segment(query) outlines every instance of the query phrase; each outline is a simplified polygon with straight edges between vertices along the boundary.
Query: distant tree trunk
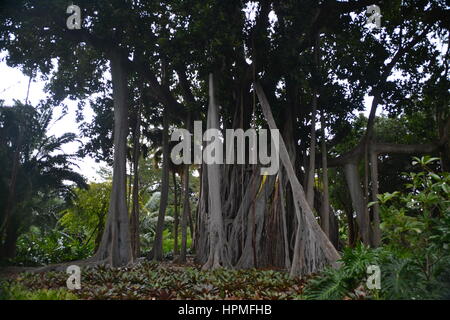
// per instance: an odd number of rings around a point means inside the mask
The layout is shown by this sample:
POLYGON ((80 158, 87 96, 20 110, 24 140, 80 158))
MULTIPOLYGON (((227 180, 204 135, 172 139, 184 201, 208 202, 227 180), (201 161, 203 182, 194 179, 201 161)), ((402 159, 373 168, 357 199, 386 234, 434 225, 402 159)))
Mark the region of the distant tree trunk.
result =
POLYGON ((177 182, 176 179, 176 173, 177 172, 173 171, 172 176, 173 176, 174 194, 174 226, 173 230, 174 234, 174 253, 176 256, 179 252, 178 239, 179 221, 178 202, 177 182))
POLYGON ((312 113, 311 120, 311 131, 310 148, 308 168, 307 175, 307 183, 306 188, 307 186, 306 195, 307 201, 311 208, 314 208, 314 194, 315 176, 315 172, 316 138, 316 125, 315 120, 316 122, 317 104, 317 94, 315 88, 313 91, 312 113))
POLYGON ((18 131, 18 135, 16 147, 14 154, 10 180, 8 188, 9 188, 9 191, 6 204, 3 215, 3 220, 0 226, 0 245, 7 234, 9 227, 11 215, 14 209, 15 194, 16 188, 17 176, 19 171, 20 163, 20 153, 22 142, 22 130, 19 124, 18 131))
POLYGON ((289 269, 291 266, 290 254, 288 236, 287 221, 287 217, 285 204, 284 187, 283 175, 282 172, 284 171, 280 169, 279 174, 279 189, 281 205, 282 222, 284 246, 285 269, 289 269))
POLYGON ((330 206, 329 223, 329 238, 331 242, 338 251, 340 249, 339 234, 339 222, 338 218, 330 206))
POLYGON ((376 203, 372 206, 373 222, 372 220, 373 243, 373 247, 377 247, 381 245, 381 241, 380 218, 380 210, 377 195, 379 194, 378 179, 378 156, 375 152, 371 152, 370 155, 371 180, 372 194, 372 201, 376 203))
MULTIPOLYGON (((339 223, 338 218, 334 212, 333 207, 328 203, 328 216, 325 216, 328 218, 329 232, 328 237, 330 241, 338 251, 339 249, 339 223)), ((315 197, 315 207, 318 208, 321 214, 324 210, 323 206, 326 204, 324 193, 317 189, 315 197)), ((321 181, 323 178, 321 175, 321 181)))
POLYGON ((33 76, 33 72, 31 72, 30 75, 28 83, 26 97, 25 101, 25 105, 28 105, 29 101, 29 96, 31 84, 33 76))
MULTIPOLYGON (((184 164, 183 169, 182 185, 183 195, 183 208, 181 220, 181 237, 182 235, 181 244, 181 250, 179 259, 180 263, 186 263, 187 247, 187 231, 188 219, 190 219, 190 210, 189 187, 189 171, 190 167, 188 164, 184 164)), ((192 127, 191 124, 191 111, 188 112, 186 128, 190 132, 192 127)), ((192 228, 191 231, 191 238, 193 238, 192 228)))
POLYGON ((316 138, 316 129, 315 122, 317 106, 317 99, 316 92, 314 89, 313 98, 313 107, 311 121, 311 136, 310 147, 309 160, 307 176, 307 187, 306 196, 309 206, 314 209, 314 196, 315 174, 315 160, 316 138))
POLYGON ((129 168, 129 172, 127 182, 128 182, 127 201, 127 207, 129 211, 131 207, 132 209, 132 202, 131 204, 132 199, 132 195, 133 171, 133 164, 130 160, 129 168))
POLYGON ((133 253, 134 258, 138 258, 140 255, 140 238, 139 215, 140 217, 139 208, 139 169, 140 147, 141 113, 140 104, 137 113, 136 125, 134 134, 133 149, 133 168, 134 174, 133 179, 134 179, 133 183, 132 208, 130 219, 131 229, 131 237, 133 253))
POLYGON ((356 213, 359 230, 362 240, 365 245, 370 245, 369 220, 366 214, 365 206, 365 202, 362 190, 361 185, 357 164, 353 163, 347 163, 344 167, 345 176, 351 197, 352 201, 353 208, 356 213))
POLYGON ((321 119, 321 124, 322 142, 321 149, 322 155, 322 168, 323 174, 322 172, 323 184, 323 201, 320 212, 321 220, 321 226, 325 234, 330 238, 330 215, 329 192, 328 170, 327 161, 327 153, 325 131, 325 123, 324 114, 322 110, 321 119))
MULTIPOLYGON (((183 208, 181 220, 181 233, 182 237, 181 242, 181 249, 179 261, 182 263, 186 262, 187 246, 187 226, 190 212, 189 189, 189 165, 185 164, 183 170, 183 208)), ((192 238, 192 232, 191 235, 192 238)))
POLYGON ((94 259, 101 261, 106 260, 107 263, 115 267, 124 266, 133 261, 130 235, 129 220, 126 199, 126 147, 128 131, 128 94, 127 75, 119 52, 113 51, 111 54, 111 69, 113 88, 114 112, 114 157, 112 189, 108 216, 104 233, 101 242, 94 259))
POLYGON ((18 232, 18 227, 17 227, 15 222, 11 221, 8 225, 7 229, 5 231, 5 240, 0 251, 0 260, 5 259, 11 259, 15 257, 16 256, 17 246, 17 240, 19 235, 18 232))
POLYGON ((449 134, 450 128, 450 116, 448 116, 448 114, 446 119, 444 119, 445 116, 439 113, 438 118, 443 118, 440 125, 438 130, 440 139, 443 143, 440 152, 442 171, 446 172, 450 171, 450 141, 449 137, 450 133, 449 134))
POLYGON ((190 208, 190 201, 189 204, 189 210, 187 211, 188 219, 188 224, 191 237, 192 242, 191 243, 191 249, 193 250, 195 249, 194 236, 195 231, 194 226, 194 222, 192 216, 192 214, 190 208))
POLYGON ((356 243, 356 233, 354 220, 353 216, 353 212, 352 208, 348 209, 348 208, 344 210, 347 218, 348 236, 348 246, 352 248, 355 247, 356 243))
POLYGON ((368 226, 367 231, 369 235, 369 244, 372 248, 373 246, 374 240, 374 236, 372 228, 370 213, 369 207, 368 207, 370 194, 369 187, 370 164, 369 161, 369 143, 368 140, 365 144, 364 149, 364 156, 363 160, 364 166, 364 175, 363 186, 364 198, 363 196, 364 204, 364 209, 365 211, 364 216, 366 217, 366 221, 368 226))
POLYGON ((108 212, 107 209, 107 204, 105 203, 103 203, 100 213, 101 214, 98 214, 97 234, 95 240, 95 251, 97 251, 100 245, 105 226, 104 219, 108 212))
MULTIPOLYGON (((316 135, 316 120, 317 110, 318 96, 317 84, 314 82, 312 91, 313 95, 312 100, 311 127, 311 131, 309 160, 307 176, 306 194, 306 198, 311 209, 315 208, 314 207, 314 195, 315 175, 316 135)), ((319 40, 318 35, 316 35, 314 51, 314 71, 315 75, 314 80, 317 81, 319 58, 319 40)))
POLYGON ((153 249, 153 259, 159 261, 163 260, 163 234, 165 222, 165 217, 168 199, 169 187, 169 160, 170 162, 169 153, 168 129, 168 125, 169 127, 167 110, 165 108, 163 118, 163 135, 162 139, 163 143, 163 163, 162 168, 161 189, 161 193, 159 211, 157 224, 155 237, 153 249))

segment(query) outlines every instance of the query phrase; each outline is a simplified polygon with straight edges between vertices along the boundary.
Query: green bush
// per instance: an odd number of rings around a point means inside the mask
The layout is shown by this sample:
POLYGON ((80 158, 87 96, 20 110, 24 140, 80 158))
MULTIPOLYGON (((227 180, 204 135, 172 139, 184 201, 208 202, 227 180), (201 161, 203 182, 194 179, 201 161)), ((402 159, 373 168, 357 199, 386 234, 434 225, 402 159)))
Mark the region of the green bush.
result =
MULTIPOLYGON (((341 260, 340 261, 342 265, 339 269, 327 268, 319 275, 311 279, 305 288, 303 298, 311 300, 338 300, 346 298, 356 299, 361 296, 359 291, 366 281, 367 275, 367 267, 371 265, 380 265, 383 258, 387 253, 381 249, 371 249, 361 244, 356 247, 344 249, 341 260)), ((378 296, 376 291, 363 292, 365 296, 378 296)))
POLYGON ((89 257, 93 252, 93 244, 91 243, 83 244, 82 241, 70 235, 58 230, 52 230, 45 232, 41 232, 39 228, 33 226, 29 232, 20 236, 17 245, 17 256, 10 262, 16 265, 37 266, 83 259, 89 257))
POLYGON ((382 217, 383 247, 375 249, 371 249, 360 245, 353 249, 345 249, 342 256, 342 267, 338 269, 328 268, 320 275, 309 282, 305 289, 304 297, 308 299, 376 298, 389 299, 449 299, 450 292, 450 173, 437 173, 429 168, 439 159, 427 157, 414 158, 413 164, 422 168, 422 172, 405 174, 405 178, 409 180, 403 192, 387 193, 379 196, 380 208, 382 217), (381 270, 381 290, 367 290, 365 283, 367 276, 366 271, 367 265, 378 265, 381 270))

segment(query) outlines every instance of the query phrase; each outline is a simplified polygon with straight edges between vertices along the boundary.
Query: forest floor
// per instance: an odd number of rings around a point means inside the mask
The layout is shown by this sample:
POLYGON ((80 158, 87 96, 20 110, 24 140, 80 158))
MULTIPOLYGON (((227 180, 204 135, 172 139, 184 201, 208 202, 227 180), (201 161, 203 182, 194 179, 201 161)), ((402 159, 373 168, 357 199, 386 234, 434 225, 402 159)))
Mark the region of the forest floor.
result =
MULTIPOLYGON (((209 271, 205 271, 192 263, 181 265, 170 262, 163 262, 159 263, 144 261, 138 263, 131 267, 118 268, 96 267, 82 269, 81 278, 81 289, 72 291, 70 297, 80 299, 142 299, 146 300, 163 299, 200 299, 204 300, 213 299, 265 299, 300 299, 305 284, 305 280, 290 278, 288 273, 283 271, 253 269, 247 270, 236 270, 220 269, 209 271)), ((68 274, 64 272, 53 272, 32 273, 33 268, 9 267, 0 270, 0 278, 4 279, 3 286, 19 287, 32 292, 48 290, 66 291, 68 274)))

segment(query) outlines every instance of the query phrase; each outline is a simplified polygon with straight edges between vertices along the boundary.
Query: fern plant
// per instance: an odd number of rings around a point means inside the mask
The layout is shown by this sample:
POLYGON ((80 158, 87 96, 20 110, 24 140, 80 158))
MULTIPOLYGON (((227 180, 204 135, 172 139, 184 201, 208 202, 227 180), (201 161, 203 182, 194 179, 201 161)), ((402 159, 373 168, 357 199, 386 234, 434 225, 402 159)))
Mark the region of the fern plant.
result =
POLYGON ((344 250, 342 257, 342 267, 338 269, 327 269, 317 277, 310 280, 305 289, 303 298, 310 299, 377 298, 392 299, 448 299, 450 295, 450 220, 450 175, 446 173, 437 173, 429 168, 439 159, 430 157, 414 158, 413 164, 422 168, 423 172, 406 174, 410 182, 405 186, 406 192, 399 192, 387 193, 379 196, 380 207, 383 220, 382 227, 384 244, 382 248, 372 249, 360 245, 353 249, 348 248, 344 250), (364 285, 367 278, 366 269, 371 264, 379 265, 381 272, 381 290, 368 290, 364 285))
MULTIPOLYGON (((371 265, 378 265, 384 253, 381 249, 372 249, 362 244, 360 244, 354 248, 348 248, 344 249, 341 260, 343 266, 339 269, 327 268, 319 276, 310 280, 304 291, 304 298, 316 300, 340 300, 346 298, 359 298, 361 295, 360 289, 367 279, 367 267, 371 265)), ((364 295, 372 293, 370 292, 364 292, 364 295)))

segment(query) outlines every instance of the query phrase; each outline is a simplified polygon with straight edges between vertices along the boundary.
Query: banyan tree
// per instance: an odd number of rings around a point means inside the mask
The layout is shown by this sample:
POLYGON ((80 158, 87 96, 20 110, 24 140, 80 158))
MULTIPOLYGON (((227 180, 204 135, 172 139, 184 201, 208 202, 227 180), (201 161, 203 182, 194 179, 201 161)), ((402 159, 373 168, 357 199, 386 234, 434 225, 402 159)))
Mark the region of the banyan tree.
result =
MULTIPOLYGON (((256 1, 229 0, 151 1, 78 1, 84 20, 80 30, 66 30, 66 1, 40 1, 22 0, 19 6, 5 5, 5 23, 0 30, 5 49, 11 50, 9 63, 50 76, 49 90, 54 94, 52 103, 59 104, 67 97, 85 99, 92 94, 105 95, 98 103, 108 112, 111 128, 99 122, 100 140, 92 152, 110 148, 113 171, 113 188, 107 222, 98 252, 89 262, 122 266, 133 262, 139 253, 139 205, 134 202, 131 222, 126 197, 126 157, 131 154, 137 176, 141 143, 158 144, 162 149, 159 219, 151 259, 163 259, 162 242, 170 179, 170 132, 176 128, 184 128, 192 133, 194 121, 202 121, 203 128, 216 129, 226 138, 225 130, 279 129, 279 139, 268 138, 267 149, 279 155, 279 171, 271 175, 260 174, 264 163, 249 163, 249 148, 245 148, 245 164, 202 164, 198 167, 201 183, 198 201, 193 210, 195 260, 205 268, 254 268, 275 267, 289 270, 293 276, 305 276, 330 265, 337 267, 342 242, 339 238, 339 225, 347 224, 349 244, 359 241, 376 248, 381 240, 379 207, 374 203, 379 192, 380 158, 397 154, 413 155, 427 153, 440 155, 443 168, 449 168, 448 50, 442 53, 442 43, 448 40, 448 10, 442 1, 361 0, 355 1, 266 0, 256 1), (430 138, 413 145, 383 141, 376 131, 377 118, 382 110, 392 117, 426 112, 430 119, 430 138), (381 27, 368 26, 367 6, 378 5, 382 13, 381 27), (355 119, 368 105, 367 117, 354 134, 355 119), (344 212, 338 212, 331 200, 331 194, 346 204, 344 212), (159 138, 155 139, 148 126, 158 130, 159 138), (110 70, 111 82, 100 80, 110 70), (54 60, 59 62, 57 70, 51 68, 54 60), (339 178, 346 181, 336 190, 339 178), (127 144, 134 146, 130 154, 127 144)), ((198 169, 185 164, 177 171, 182 179, 179 196, 182 240, 179 261, 185 261, 187 253, 187 228, 190 214, 189 171, 198 169)))

